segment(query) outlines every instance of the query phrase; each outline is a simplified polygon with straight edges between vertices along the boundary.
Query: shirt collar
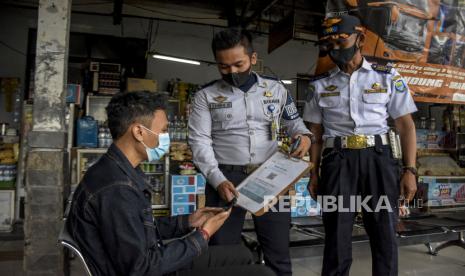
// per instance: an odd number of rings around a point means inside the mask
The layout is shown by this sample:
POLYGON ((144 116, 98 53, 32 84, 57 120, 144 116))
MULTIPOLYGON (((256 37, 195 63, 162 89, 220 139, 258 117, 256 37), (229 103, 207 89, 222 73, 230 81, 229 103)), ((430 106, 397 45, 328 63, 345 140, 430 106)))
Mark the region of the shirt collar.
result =
POLYGON ((367 70, 373 70, 370 62, 368 62, 363 56, 363 60, 361 68, 363 68, 367 70))
POLYGON ((256 75, 258 86, 262 88, 265 88, 269 86, 266 80, 260 76, 260 75, 255 72, 251 72, 256 75))
POLYGON ((122 151, 113 143, 109 148, 107 152, 111 159, 115 160, 117 164, 123 171, 135 184, 138 188, 142 191, 146 190, 151 191, 151 187, 149 185, 145 175, 139 167, 134 168, 122 151))
MULTIPOLYGON (((362 66, 357 70, 356 71, 360 70, 362 68, 366 70, 373 70, 373 69, 370 62, 368 62, 363 56, 362 61, 362 66)), ((343 73, 343 71, 337 66, 335 66, 335 67, 330 70, 329 69, 330 76, 333 76, 341 72, 343 73)))

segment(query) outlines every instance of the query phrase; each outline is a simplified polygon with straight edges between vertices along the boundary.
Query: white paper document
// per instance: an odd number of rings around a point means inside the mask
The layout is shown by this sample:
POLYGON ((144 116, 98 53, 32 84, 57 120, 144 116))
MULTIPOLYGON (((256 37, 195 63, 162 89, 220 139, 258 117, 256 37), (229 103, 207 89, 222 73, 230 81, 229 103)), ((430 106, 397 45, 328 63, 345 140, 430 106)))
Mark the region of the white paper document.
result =
POLYGON ((236 187, 239 194, 237 205, 257 215, 262 214, 264 207, 271 201, 278 196, 287 191, 289 187, 301 178, 305 173, 309 171, 311 167, 310 163, 296 158, 291 158, 285 153, 278 151, 273 155, 254 172, 236 187))

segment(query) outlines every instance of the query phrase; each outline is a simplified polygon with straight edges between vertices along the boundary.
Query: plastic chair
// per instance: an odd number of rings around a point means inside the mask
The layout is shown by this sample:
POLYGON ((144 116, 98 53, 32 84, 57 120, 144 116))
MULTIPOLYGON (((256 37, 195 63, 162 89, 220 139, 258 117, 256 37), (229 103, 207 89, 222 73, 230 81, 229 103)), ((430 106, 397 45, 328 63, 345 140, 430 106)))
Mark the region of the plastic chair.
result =
POLYGON ((64 216, 63 220, 64 222, 58 238, 58 241, 63 247, 68 249, 77 256, 78 256, 88 276, 92 276, 92 274, 77 243, 72 237, 68 231, 66 222, 71 206, 73 193, 71 193, 68 199, 67 205, 64 216))

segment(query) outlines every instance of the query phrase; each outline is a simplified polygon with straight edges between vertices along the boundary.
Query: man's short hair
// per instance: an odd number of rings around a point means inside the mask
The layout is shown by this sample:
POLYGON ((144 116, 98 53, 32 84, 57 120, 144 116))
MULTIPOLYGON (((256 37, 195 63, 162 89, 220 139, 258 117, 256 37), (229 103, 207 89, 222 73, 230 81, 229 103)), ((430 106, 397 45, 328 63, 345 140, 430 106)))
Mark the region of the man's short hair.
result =
POLYGON ((138 91, 136 92, 130 92, 120 93, 113 96, 106 108, 109 129, 114 140, 118 139, 124 135, 132 123, 136 122, 140 123, 149 128, 153 118, 154 112, 158 110, 166 110, 166 101, 163 95, 145 91, 138 91))
POLYGON ((225 50, 233 48, 239 45, 243 46, 247 52, 248 55, 252 55, 253 52, 255 52, 252 42, 252 35, 247 30, 239 28, 229 28, 219 32, 214 35, 212 42, 212 50, 215 57, 217 51, 225 50))

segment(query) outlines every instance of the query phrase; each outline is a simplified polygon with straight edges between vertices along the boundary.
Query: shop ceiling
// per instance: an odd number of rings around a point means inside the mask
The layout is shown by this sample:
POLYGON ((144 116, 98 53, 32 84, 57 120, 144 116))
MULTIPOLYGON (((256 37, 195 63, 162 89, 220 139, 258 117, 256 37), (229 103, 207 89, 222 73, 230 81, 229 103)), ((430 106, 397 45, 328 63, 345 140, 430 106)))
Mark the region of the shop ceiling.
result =
MULTIPOLYGON (((282 30, 291 31, 291 38, 297 40, 314 41, 318 27, 323 19, 326 1, 304 0, 72 0, 72 13, 93 14, 112 17, 115 25, 124 24, 124 17, 134 17, 165 21, 171 21, 220 27, 241 26, 259 34, 269 34, 270 32, 282 30)), ((0 0, 0 4, 24 8, 37 8, 39 0, 0 0)), ((284 41, 285 37, 278 38, 284 41)))

